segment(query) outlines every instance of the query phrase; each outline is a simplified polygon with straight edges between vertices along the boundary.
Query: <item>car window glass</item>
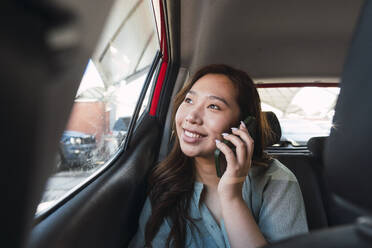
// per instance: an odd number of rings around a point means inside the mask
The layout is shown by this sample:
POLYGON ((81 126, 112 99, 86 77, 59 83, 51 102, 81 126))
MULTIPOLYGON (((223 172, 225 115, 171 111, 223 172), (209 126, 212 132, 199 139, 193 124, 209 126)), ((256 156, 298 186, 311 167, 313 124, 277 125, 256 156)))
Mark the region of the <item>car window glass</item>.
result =
POLYGON ((154 88, 156 82, 157 76, 158 71, 161 64, 162 63, 158 63, 158 67, 155 72, 152 76, 151 82, 147 91, 140 109, 139 116, 138 114, 139 118, 145 111, 148 111, 151 103, 152 97, 152 95, 154 88))
MULTIPOLYGON (((68 121, 59 143, 59 148, 55 163, 55 170, 48 182, 41 202, 38 207, 36 215, 42 213, 72 191, 96 172, 103 168, 120 150, 127 135, 128 127, 135 109, 146 78, 159 46, 159 44, 151 1, 118 0, 114 5, 96 49, 87 66, 75 97, 75 101, 68 121)), ((147 90, 146 97, 140 110, 144 111, 151 95, 152 84, 147 90)), ((155 75, 151 75, 153 83, 155 75)))
POLYGON ((328 136, 331 128, 334 113, 334 109, 339 92, 339 88, 335 87, 279 87, 277 88, 258 88, 258 90, 261 100, 263 111, 273 111, 277 116, 280 122, 282 130, 282 141, 288 141, 297 146, 306 145, 307 141, 312 137, 321 136, 328 136))

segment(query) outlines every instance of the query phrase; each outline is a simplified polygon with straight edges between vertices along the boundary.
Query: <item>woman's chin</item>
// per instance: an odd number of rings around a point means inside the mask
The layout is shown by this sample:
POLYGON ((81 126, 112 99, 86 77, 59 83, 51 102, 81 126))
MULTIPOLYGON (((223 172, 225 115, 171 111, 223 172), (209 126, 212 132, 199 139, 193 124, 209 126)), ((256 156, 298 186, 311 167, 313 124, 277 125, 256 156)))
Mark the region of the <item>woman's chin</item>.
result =
POLYGON ((184 148, 181 147, 181 149, 184 155, 187 155, 185 156, 193 158, 198 157, 212 157, 214 153, 214 151, 210 151, 206 152, 206 151, 195 150, 184 148))
POLYGON ((182 151, 185 156, 193 158, 193 157, 197 157, 199 154, 199 153, 194 151, 182 150, 182 151))

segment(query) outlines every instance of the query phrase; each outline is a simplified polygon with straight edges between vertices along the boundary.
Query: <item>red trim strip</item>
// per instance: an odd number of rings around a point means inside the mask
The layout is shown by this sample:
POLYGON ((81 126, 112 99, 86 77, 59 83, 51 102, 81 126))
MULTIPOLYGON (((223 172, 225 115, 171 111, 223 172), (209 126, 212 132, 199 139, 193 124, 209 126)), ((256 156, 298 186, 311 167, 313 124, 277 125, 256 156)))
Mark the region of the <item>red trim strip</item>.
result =
POLYGON ((339 84, 340 83, 267 83, 263 84, 256 84, 256 88, 277 88, 284 87, 288 88, 297 87, 340 87, 339 84))
POLYGON ((151 105, 150 112, 149 114, 152 116, 155 116, 156 114, 157 107, 159 100, 162 87, 165 77, 168 64, 169 63, 162 62, 161 68, 160 69, 159 76, 157 80, 151 105))
POLYGON ((152 100, 149 114, 151 115, 149 116, 155 116, 156 114, 158 104, 160 97, 160 95, 164 81, 168 65, 168 60, 167 41, 165 23, 164 10, 162 0, 159 0, 160 13, 161 25, 161 37, 160 48, 163 56, 162 61, 162 63, 159 74, 156 84, 153 97, 152 100))

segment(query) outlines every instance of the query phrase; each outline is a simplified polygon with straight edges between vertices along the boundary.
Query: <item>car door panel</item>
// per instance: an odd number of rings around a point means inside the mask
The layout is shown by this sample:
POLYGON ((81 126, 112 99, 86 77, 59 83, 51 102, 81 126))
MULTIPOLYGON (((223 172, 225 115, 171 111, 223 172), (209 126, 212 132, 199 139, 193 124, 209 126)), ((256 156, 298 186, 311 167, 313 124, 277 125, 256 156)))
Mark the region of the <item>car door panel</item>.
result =
POLYGON ((155 117, 146 116, 137 128, 135 134, 128 150, 122 157, 118 158, 111 167, 85 188, 48 217, 33 228, 29 247, 33 248, 48 247, 121 247, 129 242, 136 229, 137 221, 145 196, 145 177, 154 164, 157 156, 160 138, 161 128, 155 117))

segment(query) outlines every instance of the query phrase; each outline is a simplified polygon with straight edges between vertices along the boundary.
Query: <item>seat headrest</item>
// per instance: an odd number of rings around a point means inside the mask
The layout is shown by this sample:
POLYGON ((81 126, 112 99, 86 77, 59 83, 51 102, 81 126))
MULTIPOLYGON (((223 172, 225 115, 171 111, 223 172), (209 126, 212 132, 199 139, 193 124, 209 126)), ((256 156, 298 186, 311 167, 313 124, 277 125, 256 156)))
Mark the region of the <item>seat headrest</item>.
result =
POLYGON ((360 16, 358 26, 354 31, 354 35, 346 62, 345 63, 340 86, 341 89, 336 106, 333 122, 334 126, 326 143, 325 166, 327 178, 327 182, 334 193, 355 206, 368 210, 372 213, 372 199, 371 195, 372 181, 372 171, 371 160, 372 148, 371 144, 372 136, 372 118, 371 114, 372 98, 372 48, 371 50, 372 38, 371 26, 372 20, 372 1, 366 1, 360 16))
POLYGON ((327 137, 323 136, 325 137, 313 137, 308 140, 307 145, 308 148, 314 156, 318 158, 323 159, 324 150, 325 146, 325 143, 327 139, 327 137))
POLYGON ((282 135, 280 123, 277 117, 274 112, 270 111, 266 111, 262 113, 265 114, 269 125, 273 133, 273 135, 266 141, 266 145, 269 146, 280 142, 281 135, 282 135))

